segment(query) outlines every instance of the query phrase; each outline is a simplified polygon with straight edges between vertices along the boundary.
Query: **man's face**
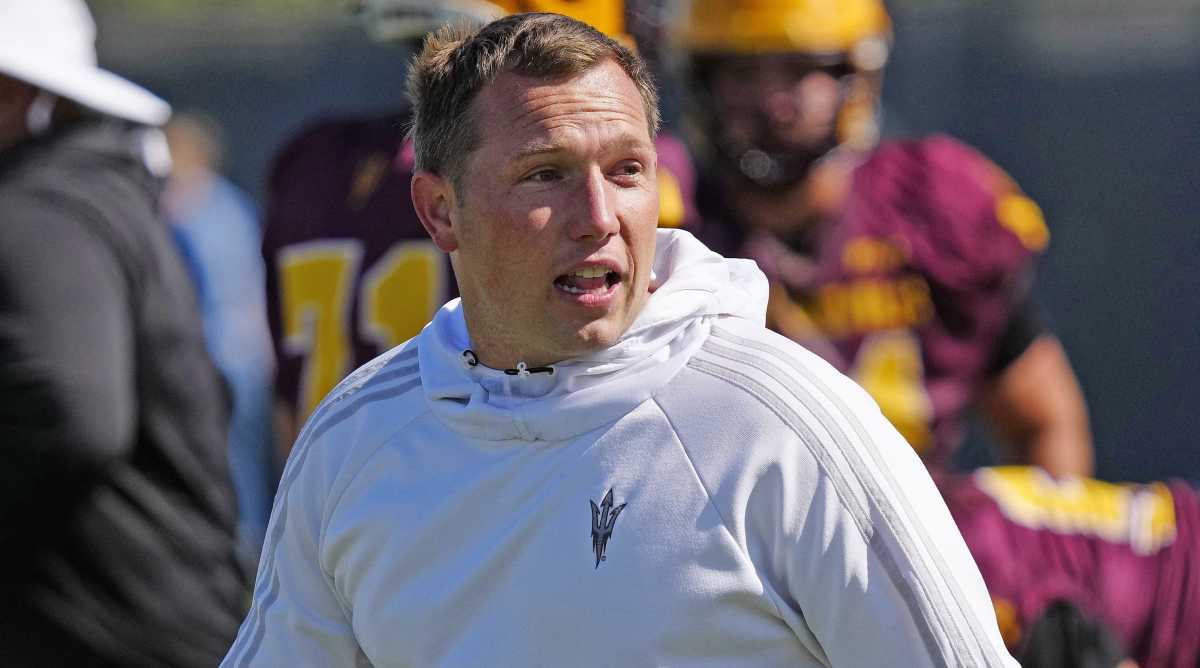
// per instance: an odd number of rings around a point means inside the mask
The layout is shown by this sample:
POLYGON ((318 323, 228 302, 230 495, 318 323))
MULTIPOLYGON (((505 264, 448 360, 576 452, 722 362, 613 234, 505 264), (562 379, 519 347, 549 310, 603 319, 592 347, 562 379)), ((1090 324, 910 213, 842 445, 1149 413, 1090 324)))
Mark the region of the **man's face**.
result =
POLYGON ((33 86, 0 73, 0 151, 5 149, 28 136, 27 123, 27 114, 30 105, 37 95, 38 90, 33 86))
POLYGON ((641 98, 634 83, 615 62, 605 61, 578 76, 546 81, 504 73, 477 95, 472 112, 479 142, 466 163, 450 214, 457 244, 453 257, 470 334, 481 360, 492 367, 510 367, 521 360, 533 367, 556 362, 613 345, 636 318, 647 299, 658 212, 656 156, 641 98))
POLYGON ((802 54, 767 54, 748 56, 728 56, 710 65, 709 84, 717 115, 723 126, 722 133, 736 146, 753 146, 769 152, 810 154, 819 155, 830 149, 835 141, 837 115, 843 101, 841 79, 849 73, 847 66, 836 62, 822 62, 802 54))

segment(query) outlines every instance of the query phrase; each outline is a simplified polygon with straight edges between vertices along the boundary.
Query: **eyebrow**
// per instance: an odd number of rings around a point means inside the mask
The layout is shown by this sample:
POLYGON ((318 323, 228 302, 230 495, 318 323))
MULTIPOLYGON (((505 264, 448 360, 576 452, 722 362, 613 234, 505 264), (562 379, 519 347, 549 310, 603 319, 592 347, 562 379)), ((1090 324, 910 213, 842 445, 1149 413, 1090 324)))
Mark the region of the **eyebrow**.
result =
MULTIPOLYGON (((549 142, 535 141, 522 146, 514 153, 511 160, 517 162, 540 156, 566 152, 568 150, 563 145, 549 142)), ((655 149, 653 142, 648 143, 639 138, 632 135, 625 135, 619 139, 605 145, 604 150, 655 149)))
POLYGON ((542 155, 558 153, 564 150, 561 146, 555 144, 543 142, 533 142, 521 147, 511 158, 514 161, 521 161, 542 155))

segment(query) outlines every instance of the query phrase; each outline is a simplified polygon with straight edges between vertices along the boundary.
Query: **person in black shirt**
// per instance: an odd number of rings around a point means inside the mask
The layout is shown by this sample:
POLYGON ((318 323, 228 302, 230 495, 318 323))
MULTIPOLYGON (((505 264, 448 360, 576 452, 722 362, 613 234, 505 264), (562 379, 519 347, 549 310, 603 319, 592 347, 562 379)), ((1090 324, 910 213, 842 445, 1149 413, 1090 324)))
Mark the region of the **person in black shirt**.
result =
POLYGON ((235 554, 235 500, 229 480, 227 444, 228 400, 205 348, 192 285, 155 205, 160 178, 170 163, 157 125, 166 120, 170 107, 147 91, 94 67, 94 24, 81 0, 0 0, 0 155, 0 556, 0 666, 215 666, 231 643, 247 602, 248 575, 235 554))

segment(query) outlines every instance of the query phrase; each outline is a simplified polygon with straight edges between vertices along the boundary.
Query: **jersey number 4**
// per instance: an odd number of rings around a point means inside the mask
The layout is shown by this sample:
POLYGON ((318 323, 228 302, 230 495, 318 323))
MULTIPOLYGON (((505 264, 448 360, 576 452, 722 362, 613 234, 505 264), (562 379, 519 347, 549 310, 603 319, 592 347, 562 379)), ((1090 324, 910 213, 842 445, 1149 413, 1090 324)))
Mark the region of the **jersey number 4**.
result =
POLYGON ((919 338, 912 330, 900 329, 874 333, 864 338, 858 349, 853 367, 848 374, 875 399, 883 413, 919 454, 924 454, 932 443, 931 422, 933 418, 932 402, 926 390, 924 368, 919 338))

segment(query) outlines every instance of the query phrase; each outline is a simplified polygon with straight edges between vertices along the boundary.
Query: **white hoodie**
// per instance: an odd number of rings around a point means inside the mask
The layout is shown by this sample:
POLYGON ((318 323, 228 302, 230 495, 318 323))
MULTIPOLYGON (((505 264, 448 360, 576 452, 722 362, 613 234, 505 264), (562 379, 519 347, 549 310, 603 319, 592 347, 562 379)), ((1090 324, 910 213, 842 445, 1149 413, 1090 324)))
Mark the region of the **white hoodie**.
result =
POLYGON ((262 557, 253 605, 223 666, 1016 666, 1003 647, 983 582, 943 503, 916 456, 860 389, 807 351, 763 328, 767 281, 750 261, 720 258, 685 232, 660 230, 654 268, 656 289, 630 330, 610 349, 554 365, 554 372, 514 375, 466 363, 470 342, 458 301, 447 304, 420 335, 358 370, 330 394, 307 424, 285 468, 262 557))

